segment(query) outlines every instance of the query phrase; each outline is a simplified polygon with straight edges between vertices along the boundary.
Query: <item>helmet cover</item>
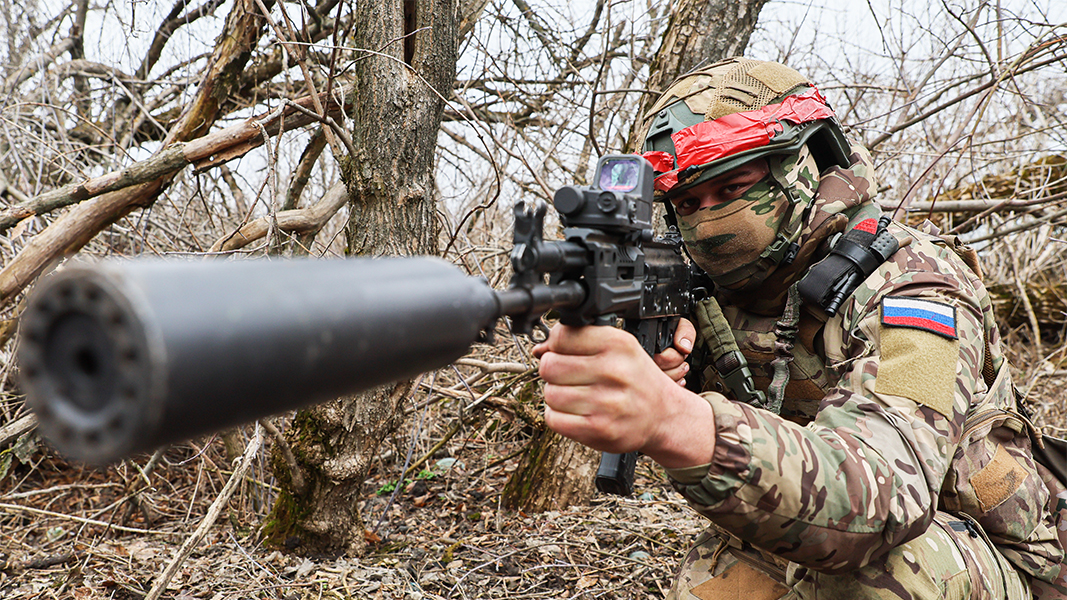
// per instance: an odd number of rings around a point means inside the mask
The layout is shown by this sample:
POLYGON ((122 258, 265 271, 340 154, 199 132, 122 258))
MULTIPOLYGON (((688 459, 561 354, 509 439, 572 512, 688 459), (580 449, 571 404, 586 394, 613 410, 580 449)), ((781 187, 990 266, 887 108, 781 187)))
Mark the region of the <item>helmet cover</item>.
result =
POLYGON ((641 147, 657 174, 654 193, 658 199, 667 200, 756 159, 766 159, 771 173, 738 199, 679 218, 677 224, 692 258, 719 284, 736 290, 756 286, 787 256, 799 235, 803 216, 817 189, 820 171, 832 165, 849 166, 850 149, 829 105, 815 87, 797 71, 778 63, 736 57, 690 73, 673 82, 645 116, 641 147))
POLYGON ((815 87, 797 71, 777 63, 741 58, 733 58, 685 75, 672 84, 645 116, 641 147, 658 174, 655 193, 659 198, 666 198, 755 159, 773 154, 791 154, 810 141, 820 167, 848 165, 849 145, 834 117, 833 111, 815 87))

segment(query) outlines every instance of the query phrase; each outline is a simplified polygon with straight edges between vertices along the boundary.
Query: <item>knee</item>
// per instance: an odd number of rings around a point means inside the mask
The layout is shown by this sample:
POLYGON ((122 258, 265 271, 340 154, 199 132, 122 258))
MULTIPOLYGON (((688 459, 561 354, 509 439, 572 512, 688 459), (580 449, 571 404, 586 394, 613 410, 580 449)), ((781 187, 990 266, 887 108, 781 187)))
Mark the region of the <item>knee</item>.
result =
POLYGON ((1026 582, 984 537, 974 537, 958 518, 946 513, 937 513, 934 522, 922 535, 894 549, 865 567, 846 574, 829 575, 801 569, 794 570, 791 582, 797 597, 806 600, 829 598, 847 598, 859 600, 970 600, 974 598, 1002 598, 1006 600, 1030 600, 1030 593, 1026 582))
POLYGON ((667 596, 667 600, 704 600, 728 598, 743 598, 747 600, 776 600, 789 596, 789 589, 785 584, 784 564, 780 565, 753 549, 743 549, 716 534, 707 532, 696 541, 679 570, 671 590, 667 596))

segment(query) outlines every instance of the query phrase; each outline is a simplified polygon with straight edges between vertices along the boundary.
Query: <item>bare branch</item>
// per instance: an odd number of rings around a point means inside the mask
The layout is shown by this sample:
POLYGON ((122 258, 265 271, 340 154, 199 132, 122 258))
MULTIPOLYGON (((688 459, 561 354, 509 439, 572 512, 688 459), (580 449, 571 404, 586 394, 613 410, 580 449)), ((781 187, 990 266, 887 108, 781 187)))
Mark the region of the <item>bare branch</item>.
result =
MULTIPOLYGON (((317 231, 347 203, 347 191, 343 183, 335 184, 318 202, 306 208, 276 212, 273 221, 277 230, 292 233, 307 233, 317 231)), ((253 242, 266 236, 272 225, 272 218, 268 216, 249 222, 228 236, 216 242, 211 248, 211 252, 228 252, 242 248, 253 242)))
POLYGON ((75 38, 69 37, 58 42, 45 52, 31 58, 22 65, 3 82, 3 95, 9 95, 15 88, 52 64, 59 55, 70 51, 75 45, 75 38))
MULTIPOLYGON (((242 156, 264 142, 255 123, 262 124, 270 135, 305 126, 310 122, 320 120, 319 116, 303 107, 300 103, 311 103, 310 97, 297 102, 290 102, 264 116, 251 119, 188 143, 180 143, 170 146, 151 158, 116 172, 52 190, 23 203, 0 212, 0 234, 24 218, 42 214, 104 194, 147 182, 162 176, 173 174, 193 163, 201 170, 242 156)), ((327 104, 331 112, 339 113, 340 107, 335 104, 327 104)))

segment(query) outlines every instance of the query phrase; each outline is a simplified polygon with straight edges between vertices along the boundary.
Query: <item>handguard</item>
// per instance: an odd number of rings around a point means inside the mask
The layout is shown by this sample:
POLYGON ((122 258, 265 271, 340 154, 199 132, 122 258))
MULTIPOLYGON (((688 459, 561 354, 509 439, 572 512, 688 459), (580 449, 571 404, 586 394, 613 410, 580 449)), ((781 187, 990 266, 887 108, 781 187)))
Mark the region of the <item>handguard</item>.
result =
POLYGON ((805 303, 821 307, 830 316, 834 316, 842 304, 862 282, 899 249, 899 243, 887 228, 892 219, 884 215, 877 222, 873 219, 864 220, 842 236, 833 247, 829 255, 811 268, 798 284, 798 290, 805 303))

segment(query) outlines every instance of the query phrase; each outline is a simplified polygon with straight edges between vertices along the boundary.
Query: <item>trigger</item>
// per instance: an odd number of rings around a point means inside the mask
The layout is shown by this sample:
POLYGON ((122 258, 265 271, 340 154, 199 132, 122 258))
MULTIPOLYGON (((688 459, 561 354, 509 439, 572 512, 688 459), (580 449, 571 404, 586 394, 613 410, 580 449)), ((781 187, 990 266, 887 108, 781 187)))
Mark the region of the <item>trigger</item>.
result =
POLYGON ((672 347, 673 347, 674 335, 681 319, 680 315, 666 319, 662 322, 657 335, 655 353, 660 353, 672 347))

